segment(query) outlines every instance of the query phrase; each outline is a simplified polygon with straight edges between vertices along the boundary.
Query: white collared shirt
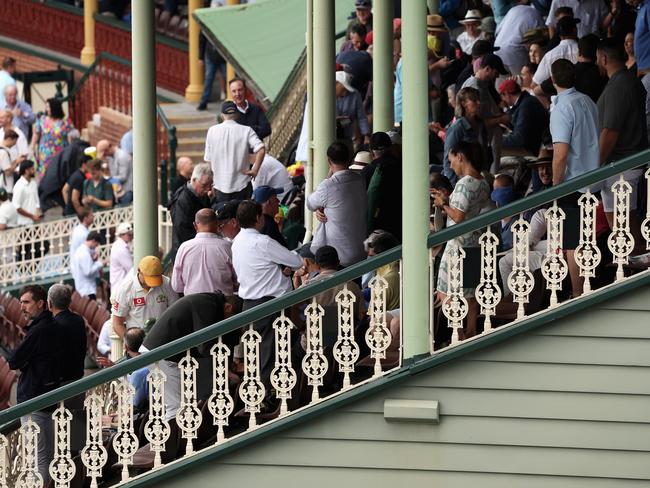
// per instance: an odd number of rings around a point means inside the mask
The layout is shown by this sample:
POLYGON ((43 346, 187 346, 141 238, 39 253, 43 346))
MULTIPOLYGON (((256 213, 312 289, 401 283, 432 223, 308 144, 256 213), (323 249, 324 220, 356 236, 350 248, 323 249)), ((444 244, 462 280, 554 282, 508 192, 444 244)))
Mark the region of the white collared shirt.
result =
POLYGON ((266 153, 257 176, 252 183, 253 189, 265 185, 274 188, 283 188, 284 192, 277 197, 282 200, 285 194, 293 188, 293 183, 289 174, 285 166, 279 161, 266 153))
POLYGON ((269 297, 278 297, 292 290, 291 280, 282 274, 282 267, 288 266, 294 269, 300 268, 303 264, 302 260, 296 253, 289 251, 270 237, 261 234, 254 228, 243 228, 234 239, 232 245, 233 265, 239 281, 239 295, 242 299, 253 300, 269 297))
POLYGON ((71 259, 70 268, 74 280, 75 288, 81 296, 87 296, 96 294, 96 282, 99 277, 99 273, 102 268, 102 262, 98 260, 93 259, 94 252, 84 243, 78 247, 71 259))
POLYGON ((178 295, 173 289, 168 277, 163 276, 163 283, 158 287, 152 288, 147 291, 143 288, 138 279, 137 274, 135 271, 125 278, 120 286, 115 298, 112 311, 113 315, 126 319, 126 328, 137 327, 144 328, 146 321, 153 318, 157 320, 168 307, 178 299, 178 295))
MULTIPOLYGON (((34 215, 40 207, 40 203, 38 193, 38 186, 35 178, 31 178, 29 181, 22 175, 15 184, 13 190, 12 202, 17 209, 22 209, 34 215)), ((18 217, 18 225, 30 225, 34 223, 32 219, 19 214, 18 217)))
POLYGON ((83 223, 79 222, 73 229, 70 240, 70 260, 74 256, 78 248, 85 242, 90 231, 83 223))
POLYGON ((117 237, 111 248, 110 259, 110 278, 111 290, 117 290, 122 282, 127 276, 133 267, 133 258, 131 250, 128 244, 124 239, 117 237))
MULTIPOLYGON (((23 131, 19 128, 15 126, 12 126, 12 129, 18 134, 18 138, 15 145, 8 149, 11 156, 12 162, 16 160, 19 156, 27 156, 29 152, 29 145, 26 137, 23 131)), ((4 140, 4 128, 0 126, 0 141, 4 140)))
POLYGON ((249 151, 255 153, 264 147, 264 143, 259 138, 252 128, 240 124, 233 120, 227 120, 209 128, 206 138, 204 160, 210 162, 214 175, 214 188, 223 193, 234 193, 245 189, 252 178, 244 173, 249 170, 249 151))
POLYGON ((566 59, 575 64, 578 58, 578 45, 576 40, 572 39, 565 39, 560 41, 559 45, 545 54, 540 63, 533 77, 533 82, 540 85, 549 78, 551 77, 551 66, 557 59, 566 59))

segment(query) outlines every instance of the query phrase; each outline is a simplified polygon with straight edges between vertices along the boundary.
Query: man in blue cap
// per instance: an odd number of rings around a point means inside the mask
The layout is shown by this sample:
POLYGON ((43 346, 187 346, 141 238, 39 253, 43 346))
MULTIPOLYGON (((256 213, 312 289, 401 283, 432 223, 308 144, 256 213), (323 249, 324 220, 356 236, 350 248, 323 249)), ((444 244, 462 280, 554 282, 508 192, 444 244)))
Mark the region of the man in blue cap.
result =
POLYGON ((283 246, 288 248, 287 242, 280 231, 278 225, 275 220, 275 216, 278 212, 279 208, 279 203, 278 195, 284 192, 284 188, 274 188, 264 185, 256 188, 253 192, 252 199, 262 206, 262 210, 264 217, 264 226, 260 233, 268 236, 275 240, 283 246))

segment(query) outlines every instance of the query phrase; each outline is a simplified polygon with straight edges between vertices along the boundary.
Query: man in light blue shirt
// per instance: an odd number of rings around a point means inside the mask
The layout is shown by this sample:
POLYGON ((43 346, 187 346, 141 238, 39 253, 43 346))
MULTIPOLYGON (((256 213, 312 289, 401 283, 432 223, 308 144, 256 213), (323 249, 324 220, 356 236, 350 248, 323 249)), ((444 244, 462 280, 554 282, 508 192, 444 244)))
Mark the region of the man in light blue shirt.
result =
POLYGON ((550 129, 554 148, 553 165, 553 186, 557 185, 561 182, 581 175, 599 167, 598 128, 598 113, 596 105, 588 96, 579 92, 574 88, 575 78, 575 71, 573 63, 565 59, 559 59, 553 63, 551 69, 553 83, 558 93, 550 118, 550 129))
POLYGON ((16 60, 11 57, 5 57, 2 62, 2 68, 0 71, 0 107, 4 106, 5 102, 4 97, 4 91, 7 86, 17 84, 13 76, 16 71, 16 60))
POLYGON ((29 135, 29 130, 36 118, 30 105, 17 97, 17 88, 15 84, 11 84, 4 87, 4 105, 0 108, 4 108, 11 111, 12 115, 12 122, 13 126, 18 127, 25 135, 29 135))
POLYGON ((96 231, 91 231, 88 235, 86 240, 75 252, 71 259, 70 267, 73 278, 76 291, 82 296, 86 296, 94 300, 96 299, 96 281, 100 276, 100 272, 105 264, 103 260, 99 259, 96 249, 100 244, 102 239, 100 234, 96 231))
POLYGON ((637 66, 639 71, 644 71, 650 69, 650 1, 646 0, 628 0, 628 4, 639 8, 636 20, 634 36, 634 51, 636 58, 637 66))

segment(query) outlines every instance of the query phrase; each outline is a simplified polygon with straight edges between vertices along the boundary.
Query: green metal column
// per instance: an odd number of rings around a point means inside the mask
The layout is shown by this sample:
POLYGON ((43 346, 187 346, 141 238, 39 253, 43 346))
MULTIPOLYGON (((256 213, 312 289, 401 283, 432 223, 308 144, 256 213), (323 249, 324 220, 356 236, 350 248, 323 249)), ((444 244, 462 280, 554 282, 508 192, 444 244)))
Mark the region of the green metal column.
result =
POLYGON ((393 28, 392 24, 393 12, 393 0, 375 0, 373 6, 373 132, 390 130, 394 124, 393 83, 393 28))
POLYGON ((314 166, 312 187, 314 188, 327 177, 328 169, 326 152, 328 147, 335 139, 335 119, 336 115, 335 102, 335 31, 334 15, 335 11, 334 0, 318 0, 313 2, 313 92, 307 95, 313 97, 313 116, 314 166))
MULTIPOLYGON (((305 108, 307 120, 307 161, 305 161, 305 201, 313 190, 314 153, 313 144, 313 135, 314 131, 313 122, 314 118, 313 101, 313 23, 314 0, 307 0, 307 21, 306 44, 306 53, 307 61, 306 65, 307 93, 307 103, 305 108)), ((304 221, 306 230, 304 238, 304 242, 309 242, 312 238, 315 218, 313 212, 309 211, 305 204, 304 211, 304 221)))
POLYGON ((427 238, 429 226, 428 154, 427 69, 427 36, 426 25, 427 5, 426 0, 410 0, 402 2, 403 123, 403 210, 402 214, 403 224, 402 302, 401 307, 403 343, 403 357, 408 358, 418 354, 429 353, 429 313, 431 297, 429 289, 429 254, 427 246, 427 238))
POLYGON ((138 263, 144 255, 157 255, 158 250, 157 179, 156 148, 156 106, 154 0, 139 0, 132 3, 132 79, 134 162, 134 262, 138 263))

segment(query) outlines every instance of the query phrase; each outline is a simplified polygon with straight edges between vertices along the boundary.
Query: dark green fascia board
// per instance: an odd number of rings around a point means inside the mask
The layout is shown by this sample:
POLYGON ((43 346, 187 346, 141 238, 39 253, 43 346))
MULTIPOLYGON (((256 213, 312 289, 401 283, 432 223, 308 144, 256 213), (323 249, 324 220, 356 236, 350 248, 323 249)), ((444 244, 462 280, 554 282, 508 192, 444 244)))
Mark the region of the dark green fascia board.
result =
POLYGON ((511 326, 503 326, 486 335, 477 336, 454 347, 438 352, 434 355, 405 362, 404 366, 378 379, 350 390, 318 404, 267 424, 252 432, 245 433, 229 442, 199 452, 189 458, 182 458, 153 472, 146 473, 124 486, 131 488, 147 487, 183 472, 205 462, 213 461, 227 454, 293 427, 394 386, 411 377, 468 354, 500 343, 510 338, 549 324, 571 314, 576 313, 643 286, 650 285, 650 270, 625 279, 623 282, 600 289, 552 310, 546 310, 511 326))
POLYGON ((0 426, 30 412, 37 411, 61 401, 84 392, 99 385, 119 378, 138 369, 182 352, 232 331, 239 329, 265 317, 307 300, 330 288, 350 281, 368 272, 400 259, 401 255, 401 248, 396 248, 346 268, 327 279, 298 289, 252 309, 248 310, 141 355, 126 362, 120 363, 40 396, 0 412, 0 426))
POLYGON ((86 70, 87 66, 58 55, 51 52, 47 52, 41 51, 31 48, 26 45, 12 42, 0 39, 0 46, 12 50, 21 52, 28 55, 44 59, 53 62, 57 64, 66 66, 75 70, 82 72, 86 70))
POLYGON ((15 297, 18 298, 19 293, 22 288, 27 285, 39 285, 45 287, 57 283, 62 283, 66 284, 73 285, 74 280, 71 274, 62 274, 60 275, 53 276, 34 281, 30 281, 25 283, 17 284, 9 286, 3 288, 3 291, 10 294, 15 297))
POLYGON ((539 206, 575 192, 581 189, 595 184, 617 175, 627 170, 635 168, 650 162, 650 150, 645 150, 634 155, 613 163, 605 165, 599 168, 550 188, 533 194, 507 205, 479 215, 471 219, 452 226, 435 233, 430 234, 428 238, 428 247, 433 247, 444 243, 454 238, 475 230, 485 228, 505 218, 539 206))
MULTIPOLYGON (((131 26, 128 24, 111 16, 95 13, 94 17, 96 21, 113 27, 123 31, 131 33, 131 26)), ((161 34, 156 31, 155 37, 157 42, 188 53, 188 44, 186 43, 161 34)))

